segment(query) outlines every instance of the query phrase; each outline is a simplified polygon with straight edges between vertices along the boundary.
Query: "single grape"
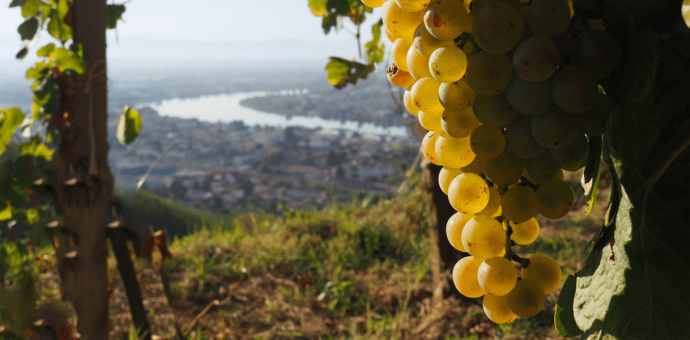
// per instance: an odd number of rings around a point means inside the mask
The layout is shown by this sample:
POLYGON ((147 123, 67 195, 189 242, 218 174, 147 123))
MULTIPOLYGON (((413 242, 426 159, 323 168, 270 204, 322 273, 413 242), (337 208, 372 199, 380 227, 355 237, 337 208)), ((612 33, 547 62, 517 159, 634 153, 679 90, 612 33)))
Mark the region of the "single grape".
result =
POLYGON ((566 215, 572 208, 574 201, 574 193, 570 185, 562 180, 554 178, 539 186, 536 193, 538 204, 538 211, 545 217, 552 219, 559 219, 566 215))
POLYGON ((414 84, 415 80, 410 73, 404 71, 398 68, 396 64, 392 63, 387 70, 387 77, 390 82, 394 85, 400 87, 408 87, 414 84))
POLYGON ((475 158, 470 164, 460 169, 465 173, 470 173, 479 175, 483 175, 483 163, 481 158, 477 157, 475 157, 475 158))
POLYGON ((466 297, 471 298, 477 298, 483 296, 485 293, 479 285, 477 278, 477 271, 483 260, 472 256, 467 256, 457 262, 453 269, 453 282, 460 293, 466 297))
POLYGON ((542 36, 536 35, 526 39, 519 44, 513 54, 513 65, 516 74, 526 81, 535 82, 540 82, 548 80, 558 69, 560 58, 559 50, 552 40, 542 36))
POLYGON ((391 33, 398 38, 412 40, 416 27, 423 22, 425 10, 421 10, 416 12, 409 12, 401 9, 395 1, 387 1, 382 7, 382 11, 381 13, 383 22, 391 33))
POLYGON ((407 55, 410 48, 412 44, 412 40, 398 39, 393 43, 390 53, 392 61, 402 70, 406 72, 410 72, 407 65, 407 55))
POLYGON ((429 32, 438 39, 445 40, 454 39, 464 32, 471 30, 471 20, 462 0, 437 0, 430 3, 424 16, 424 22, 429 32))
POLYGON ((437 112, 439 113, 443 111, 443 107, 440 102, 438 95, 440 84, 442 83, 430 77, 419 79, 412 87, 411 94, 413 102, 421 111, 430 112, 437 112))
POLYGON ((517 158, 506 148, 502 154, 492 159, 483 159, 484 175, 496 185, 510 185, 516 183, 522 176, 524 168, 522 160, 517 158))
POLYGON ((523 27, 523 21, 518 11, 508 5, 500 4, 492 4, 485 7, 477 14, 473 27, 473 37, 476 44, 486 52, 494 54, 502 54, 510 51, 517 45, 521 38, 523 27))
POLYGON ((460 80, 465 75, 467 64, 467 58, 464 52, 460 48, 453 46, 442 47, 435 50, 430 57, 430 72, 435 79, 446 83, 452 83, 460 80))
POLYGON ((440 170, 439 177, 439 185, 442 190, 444 194, 448 195, 448 189, 453 179, 464 172, 460 169, 449 168, 445 166, 440 170))
POLYGON ((461 79, 456 82, 450 83, 442 83, 439 89, 439 98, 443 107, 449 110, 461 112, 471 108, 474 102, 475 102, 476 94, 469 86, 466 80, 461 79))
POLYGON ((411 97, 411 93, 409 89, 404 92, 403 99, 404 104, 409 113, 417 117, 420 110, 412 101, 411 97))
POLYGON ((531 31, 538 35, 549 37, 555 37, 560 35, 565 32, 570 23, 571 13, 567 3, 562 0, 534 0, 529 9, 526 18, 528 24, 531 31))
POLYGON ((561 170, 561 166, 552 156, 552 152, 557 151, 555 150, 544 152, 539 156, 533 159, 527 160, 525 162, 526 173, 530 176, 529 180, 534 184, 541 184, 555 177, 561 170))
POLYGON ((466 73, 466 77, 471 88, 478 94, 486 96, 490 96, 498 94, 504 91, 510 82, 512 75, 512 64, 507 56, 503 54, 492 54, 482 51, 471 55, 468 59, 468 65, 466 73))
POLYGON ((444 165, 454 168, 461 168, 470 164, 475 157, 475 155, 471 149, 468 137, 462 138, 453 138, 444 132, 440 132, 441 135, 439 136, 435 146, 438 157, 444 165))
POLYGON ((454 138, 462 138, 470 136, 475 129, 481 125, 474 115, 473 110, 470 108, 460 112, 446 109, 442 112, 441 122, 444 133, 445 132, 450 136, 454 138))
POLYGON ((504 136, 500 128, 491 127, 483 125, 477 127, 472 133, 470 137, 470 142, 471 148, 477 157, 484 159, 491 159, 499 156, 505 148, 506 144, 504 136))
POLYGON ((438 165, 443 165, 437 155, 435 150, 435 146, 438 138, 441 132, 437 132, 429 131, 425 136, 422 141, 421 148, 424 155, 431 163, 438 165))
POLYGON ((552 104, 551 85, 549 81, 535 82, 529 82, 518 76, 514 76, 506 90, 507 97, 511 105, 518 111, 527 115, 536 115, 544 112, 552 104))
POLYGON ((546 255, 541 254, 531 255, 529 259, 530 261, 528 266, 523 268, 521 272, 523 278, 535 282, 540 285, 545 294, 553 293, 560 285, 562 277, 562 270, 556 261, 552 258, 546 255))
POLYGON ((381 7, 387 1, 385 0, 361 0, 364 5, 374 8, 381 7))
POLYGON ((457 176, 452 180, 448 190, 448 195, 449 201, 455 210, 464 213, 473 215, 483 210, 489 202, 490 194, 488 186, 484 180, 478 175, 468 173, 464 173, 457 176))
POLYGON ((424 23, 421 23, 416 29, 414 34, 413 45, 421 55, 430 58, 435 50, 442 47, 453 46, 455 45, 453 39, 443 40, 438 39, 429 33, 424 23))
POLYGON ((446 234, 450 244, 456 249, 463 252, 467 252, 462 243, 462 232, 466 223, 473 217, 473 215, 465 214, 461 212, 457 212, 449 218, 446 227, 446 234))
POLYGON ((537 197, 532 189, 525 187, 518 186, 508 189, 503 196, 501 202, 503 213, 510 221, 517 223, 525 222, 532 218, 536 214, 538 205, 537 197))
POLYGON ((429 58, 426 57, 417 52, 417 48, 411 47, 408 51, 407 57, 406 58, 407 62, 407 66, 410 74, 418 81, 424 78, 431 77, 431 74, 429 68, 429 58))
POLYGON ((612 98, 607 95, 602 93, 598 93, 595 105, 594 107, 586 112, 579 115, 577 121, 579 131, 588 135, 589 136, 600 136, 604 134, 609 118, 615 107, 615 104, 612 98))
POLYGON ((487 96, 477 95, 472 107, 476 117, 482 124, 493 127, 501 128, 509 124, 519 116, 519 112, 512 108, 505 94, 497 94, 499 95, 487 96))
POLYGON ((589 155, 589 142, 587 138, 584 134, 578 134, 575 139, 571 144, 564 148, 550 151, 554 160, 558 162, 561 168, 568 171, 576 171, 585 166, 589 155))
POLYGON ((399 38, 392 34, 384 24, 382 27, 382 30, 385 34, 387 38, 391 43, 395 42, 399 38))
POLYGON ((420 124, 425 129, 429 131, 441 131, 443 130, 441 122, 441 118, 442 114, 441 112, 429 111, 430 112, 424 111, 419 111, 418 116, 418 120, 420 124))
MULTIPOLYGON (((497 185, 492 185, 494 186, 489 187, 489 201, 484 209, 476 215, 483 215, 487 216, 496 217, 494 216, 501 208, 501 196, 497 185)), ((498 255, 501 256, 503 255, 498 255)))
POLYGON ((522 279, 517 282, 514 288, 507 296, 507 301, 510 309, 518 316, 528 318, 536 315, 544 309, 545 301, 545 295, 540 285, 532 280, 522 279))
POLYGON ((483 308, 486 314, 489 319, 497 324, 505 324, 513 322, 517 319, 517 315, 511 311, 508 305, 507 299, 507 295, 502 296, 498 296, 488 293, 483 297, 483 308))
POLYGON ((412 12, 416 12, 421 11, 425 9, 429 1, 430 0, 395 0, 399 7, 405 11, 412 12))
POLYGON ((534 242, 538 238, 540 230, 539 224, 535 217, 533 217, 528 220, 524 222, 520 223, 515 223, 511 221, 510 225, 513 231, 511 235, 511 240, 515 241, 516 244, 523 245, 528 245, 534 242))
POLYGON ((559 70, 552 79, 552 95, 554 103, 561 109, 566 112, 573 113, 583 113, 592 108, 595 104, 598 92, 598 87, 596 79, 588 69, 582 66, 576 65, 569 65, 559 70))
POLYGON ((511 261, 505 258, 496 256, 496 257, 486 259, 479 267, 478 272, 478 281, 480 285, 485 292, 499 296, 507 295, 514 287, 517 281, 517 271, 511 261))
POLYGON ((577 128, 576 121, 573 115, 564 112, 554 105, 552 105, 542 114, 533 117, 531 123, 531 129, 535 140, 543 147, 553 150, 563 148, 567 146, 574 140, 577 135, 577 128))
POLYGON ((462 241, 463 245, 468 252, 476 258, 483 259, 492 258, 499 255, 505 248, 506 235, 501 224, 495 219, 490 216, 479 215, 472 218, 466 223, 462 233, 462 241))
POLYGON ((506 126, 504 135, 506 140, 507 148, 516 156, 521 159, 532 159, 538 157, 547 150, 537 142, 533 135, 533 132, 531 127, 533 117, 522 115, 506 126))
POLYGON ((611 33, 605 30, 593 29, 584 32, 577 36, 573 42, 572 49, 570 54, 572 63, 583 66, 590 70, 596 79, 603 79, 613 72, 620 64, 622 57, 622 48, 617 38, 611 33))

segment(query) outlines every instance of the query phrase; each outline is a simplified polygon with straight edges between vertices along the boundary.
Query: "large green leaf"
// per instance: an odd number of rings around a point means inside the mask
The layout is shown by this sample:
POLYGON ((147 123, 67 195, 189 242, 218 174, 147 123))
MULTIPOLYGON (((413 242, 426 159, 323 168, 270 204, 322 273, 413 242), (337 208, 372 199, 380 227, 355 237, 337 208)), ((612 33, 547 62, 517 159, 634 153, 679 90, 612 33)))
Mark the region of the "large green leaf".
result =
POLYGON ((628 57, 627 63, 623 66, 620 79, 619 77, 616 97, 620 103, 630 104, 645 98, 647 94, 651 92, 656 77, 658 64, 658 56, 655 47, 657 40, 657 33, 651 29, 647 28, 628 32, 627 36, 627 40, 628 51, 625 51, 628 57))
POLYGON ((119 142, 124 145, 128 145, 132 143, 137 137, 140 134, 143 122, 143 121, 138 111, 128 106, 125 106, 121 114, 118 126, 117 133, 117 137, 119 142))
POLYGON ((12 135, 13 135, 21 123, 23 122, 25 115, 19 108, 11 107, 5 110, 0 110, 0 156, 5 150, 7 145, 11 140, 12 135))
POLYGON ((76 72, 77 74, 81 74, 85 72, 86 68, 86 63, 75 53, 72 50, 62 47, 56 50, 56 62, 59 69, 62 72, 69 70, 76 72))
POLYGON ((349 84, 355 84, 360 79, 364 79, 374 70, 374 66, 367 65, 352 61, 349 61, 341 58, 331 57, 329 62, 326 67, 327 77, 328 82, 333 86, 338 89, 342 88, 349 84))
POLYGON ((50 15, 50 21, 48 22, 47 29, 48 33, 52 35, 56 39, 60 40, 62 43, 66 42, 72 38, 72 30, 71 26, 67 23, 65 19, 68 14, 69 10, 69 5, 68 0, 59 0, 57 6, 52 11, 50 15))
POLYGON ((559 295, 558 301, 556 305, 554 320, 555 327, 560 335, 567 337, 571 337, 579 335, 583 333, 578 327, 575 321, 573 311, 573 303, 576 287, 576 279, 572 276, 568 276, 559 295))

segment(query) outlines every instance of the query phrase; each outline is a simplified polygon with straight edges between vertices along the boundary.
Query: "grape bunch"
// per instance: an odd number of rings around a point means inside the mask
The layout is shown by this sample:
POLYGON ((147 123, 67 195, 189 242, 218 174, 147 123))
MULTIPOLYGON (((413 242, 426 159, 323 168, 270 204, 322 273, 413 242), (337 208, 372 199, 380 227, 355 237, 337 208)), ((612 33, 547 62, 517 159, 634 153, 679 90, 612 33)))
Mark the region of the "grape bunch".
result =
POLYGON ((549 256, 537 254, 524 259, 513 252, 512 245, 529 245, 538 238, 540 226, 534 216, 538 213, 549 219, 560 219, 570 212, 574 201, 574 191, 563 179, 564 171, 577 171, 585 166, 589 157, 589 137, 602 135, 614 106, 614 100, 601 91, 598 83, 617 69, 622 55, 621 44, 606 30, 571 27, 572 6, 569 0, 442 0, 362 0, 368 6, 381 7, 386 34, 393 43, 388 78, 395 85, 408 88, 404 94, 405 107, 428 132, 421 142, 422 152, 431 163, 443 166, 439 176, 439 185, 456 211, 447 224, 447 237, 454 248, 470 254, 458 261, 453 270, 453 280, 460 293, 471 298, 483 297, 483 306, 488 317, 496 323, 510 323, 518 317, 532 317, 543 309, 546 295, 559 288, 562 274, 559 264, 549 256))

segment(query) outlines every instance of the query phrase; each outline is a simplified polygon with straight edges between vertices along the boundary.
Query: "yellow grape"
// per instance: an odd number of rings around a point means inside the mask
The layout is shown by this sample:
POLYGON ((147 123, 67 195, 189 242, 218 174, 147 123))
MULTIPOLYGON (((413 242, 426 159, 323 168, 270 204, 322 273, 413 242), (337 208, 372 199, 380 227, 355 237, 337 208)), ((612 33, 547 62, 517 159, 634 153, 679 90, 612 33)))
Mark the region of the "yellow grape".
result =
POLYGON ((538 204, 538 211, 545 217, 552 219, 558 219, 563 217, 571 210, 574 200, 574 193, 570 185, 562 180, 554 178, 539 186, 536 193, 538 204))
POLYGON ((476 128, 472 133, 470 137, 470 143, 472 151, 479 157, 483 159, 491 159, 499 156, 504 150, 506 145, 504 136, 500 128, 491 127, 483 125, 476 128))
POLYGON ((536 195, 532 189, 525 187, 518 186, 509 189, 505 192, 502 198, 501 205, 503 209, 503 213, 511 222, 520 223, 527 221, 532 218, 537 211, 537 207, 538 205, 536 195))
POLYGON ((471 31, 472 21, 462 1, 456 0, 436 0, 429 5, 424 16, 424 22, 429 32, 435 37, 442 40, 454 39, 466 31, 471 31))
MULTIPOLYGON (((501 216, 502 214, 502 208, 499 206, 498 210, 492 215, 490 216, 494 218, 501 216)), ((505 249, 503 249, 502 253, 497 256, 504 256, 505 254, 505 249)))
POLYGON ((502 128, 514 121, 519 115, 521 114, 512 107, 506 97, 505 93, 495 95, 489 96, 477 95, 472 107, 478 120, 485 125, 498 128, 502 128))
POLYGON ((539 156, 533 159, 525 160, 525 167, 526 171, 524 175, 532 184, 541 184, 555 177, 561 170, 561 166, 557 161, 553 159, 552 154, 555 150, 544 152, 539 156))
POLYGON ((540 285, 546 295, 555 291, 560 285, 562 277, 562 270, 556 261, 552 258, 546 255, 541 254, 531 255, 529 259, 530 261, 527 267, 522 268, 521 272, 523 279, 528 279, 540 285))
POLYGON ((417 116, 420 110, 412 101, 411 97, 411 93, 409 89, 404 92, 403 99, 404 104, 406 108, 412 115, 417 116))
POLYGON ((435 149, 435 145, 440 134, 439 132, 429 131, 425 136, 422 141, 421 148, 424 155, 431 163, 438 165, 443 165, 437 155, 435 149))
POLYGON ((452 180, 448 190, 448 195, 449 201, 455 210, 464 213, 473 215, 483 210, 487 206, 490 196, 488 185, 479 175, 464 173, 457 176, 452 180))
POLYGON ((461 294, 469 298, 477 298, 483 296, 485 293, 479 285, 477 278, 477 271, 483 260, 468 255, 457 262, 453 269, 453 281, 456 287, 461 294))
POLYGON ((470 164, 460 169, 465 173, 471 173, 479 175, 483 175, 484 174, 483 169, 482 159, 478 157, 475 157, 475 158, 470 164))
POLYGON ((424 128, 429 131, 441 131, 443 130, 441 118, 442 116, 442 112, 430 111, 419 111, 418 116, 418 120, 420 124, 424 128))
POLYGON ((517 315, 525 318, 534 316, 541 312, 545 304, 545 296, 544 292, 539 284, 529 279, 522 279, 516 283, 515 287, 507 296, 509 308, 517 315))
POLYGON ((381 7, 387 1, 385 0, 361 0, 364 5, 374 8, 381 7))
POLYGON ((501 209, 501 196, 497 185, 489 187, 490 198, 489 196, 489 201, 486 207, 482 211, 477 214, 479 215, 484 215, 488 216, 495 217, 494 215, 501 209))
POLYGON ((448 189, 453 179, 464 172, 460 169, 450 168, 445 166, 440 170, 439 177, 439 185, 442 190, 444 194, 448 195, 448 189))
POLYGON ((390 51, 392 60, 398 67, 404 71, 409 72, 407 64, 407 54, 411 46, 412 42, 411 40, 397 39, 393 44, 390 51))
POLYGON ((399 38, 392 34, 384 24, 382 27, 382 31, 386 33, 385 34, 388 40, 393 43, 394 42, 399 38))
POLYGON ((523 21, 519 12, 507 5, 503 4, 492 4, 483 8, 476 16, 473 27, 473 37, 476 44, 486 52, 494 54, 502 54, 511 51, 518 43, 522 37, 523 27, 523 21))
POLYGON ((411 94, 413 102, 421 111, 430 112, 437 112, 441 113, 443 111, 443 107, 440 102, 438 95, 440 84, 442 83, 430 77, 426 77, 418 80, 412 87, 411 94))
POLYGON ((491 54, 485 51, 481 51, 472 55, 468 58, 468 63, 466 75, 469 85, 478 95, 490 96, 498 94, 504 91, 509 84, 513 73, 513 67, 509 58, 503 54, 491 54))
POLYGON ((425 9, 429 1, 430 0, 395 0, 399 7, 404 10, 410 12, 416 12, 421 11, 425 9))
POLYGON ((408 50, 407 59, 407 66, 410 73, 416 80, 420 80, 424 78, 431 77, 431 74, 428 66, 429 64, 429 58, 421 55, 414 46, 408 50))
POLYGON ((499 255, 505 248, 506 235, 501 224, 495 219, 491 217, 482 215, 478 215, 469 220, 464 227, 462 234, 462 241, 463 245, 471 255, 481 259, 491 258, 499 255))
POLYGON ((444 110, 442 114, 442 125, 443 131, 453 138, 464 138, 470 136, 474 130, 481 125, 474 115, 473 110, 470 108, 462 111, 447 110, 449 109, 444 110))
POLYGON ((409 12, 402 10, 395 1, 388 1, 383 5, 382 12, 382 20, 390 32, 395 36, 399 38, 412 40, 414 33, 414 31, 419 24, 423 22, 425 11, 421 10, 417 12, 409 12))
POLYGON ((521 178, 524 171, 523 161, 515 156, 506 148, 501 155, 492 159, 483 159, 483 165, 484 173, 488 179, 497 185, 510 185, 516 183, 521 178))
POLYGON ((461 79, 465 74, 467 66, 467 58, 464 52, 459 48, 455 46, 449 46, 447 47, 442 47, 435 50, 430 57, 430 63, 429 65, 432 76, 436 79, 445 83, 452 83, 461 79))
POLYGON ((554 74, 558 67, 560 59, 560 53, 557 46, 552 40, 542 36, 535 35, 526 39, 520 43, 513 54, 513 64, 515 71, 522 79, 532 82, 539 82, 547 80, 554 74))
POLYGON ((428 58, 429 59, 435 50, 441 47, 450 46, 454 45, 453 39, 443 40, 438 39, 429 33, 424 23, 421 23, 416 29, 414 33, 414 37, 413 44, 414 46, 420 54, 428 58))
POLYGON ((517 315, 511 311, 508 305, 507 299, 507 295, 502 296, 498 296, 488 293, 486 293, 483 299, 483 308, 488 318, 492 321, 498 324, 505 324, 513 322, 517 319, 517 315))
POLYGON ((495 257, 486 259, 480 266, 478 270, 478 281, 480 285, 485 292, 499 296, 507 295, 514 287, 517 281, 517 271, 511 261, 503 257, 495 257))
POLYGON ((578 134, 572 143, 564 148, 550 151, 554 160, 559 164, 560 168, 569 171, 576 171, 585 166, 589 155, 589 142, 587 138, 584 134, 578 134))
POLYGON ((560 35, 565 32, 570 23, 571 15, 570 9, 567 3, 562 0, 539 0, 532 3, 526 16, 526 20, 530 29, 534 34, 549 37, 555 37, 560 35))
POLYGON ((474 160, 475 156, 471 149, 468 137, 464 138, 453 138, 444 132, 440 132, 440 135, 435 146, 437 155, 441 162, 446 166, 454 168, 461 168, 470 164, 474 160))
POLYGON ((465 225, 473 216, 469 214, 465 214, 461 212, 457 212, 450 217, 447 223, 446 228, 446 234, 450 244, 456 249, 463 252, 467 252, 462 243, 462 232, 465 225))
POLYGON ((476 94, 469 86, 469 85, 465 79, 461 79, 456 82, 450 83, 442 83, 439 89, 439 98, 441 103, 444 108, 455 111, 464 111, 471 108, 476 98, 476 94))
POLYGON ((415 79, 410 73, 406 72, 401 69, 399 69, 395 63, 392 63, 386 71, 387 79, 394 85, 398 87, 405 87, 405 88, 409 87, 415 83, 415 79))
POLYGON ((538 238, 540 230, 539 224, 536 218, 532 217, 532 218, 525 222, 519 223, 510 222, 510 225, 513 231, 511 235, 511 240, 515 241, 516 244, 523 245, 528 245, 534 242, 538 238))

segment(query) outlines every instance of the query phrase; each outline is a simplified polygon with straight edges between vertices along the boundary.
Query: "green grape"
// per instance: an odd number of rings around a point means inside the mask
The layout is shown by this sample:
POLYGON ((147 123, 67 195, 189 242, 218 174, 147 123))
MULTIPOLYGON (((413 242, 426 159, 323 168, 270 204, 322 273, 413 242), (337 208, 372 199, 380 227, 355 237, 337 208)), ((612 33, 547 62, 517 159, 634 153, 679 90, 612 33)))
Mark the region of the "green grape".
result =
POLYGON ((431 74, 429 68, 429 58, 426 57, 418 53, 417 48, 411 47, 408 51, 407 57, 406 58, 407 62, 408 72, 418 81, 424 78, 431 77, 431 74))
POLYGON ((435 146, 437 155, 443 165, 455 168, 461 168, 470 164, 475 157, 475 155, 471 149, 468 137, 462 138, 453 138, 444 132, 440 132, 440 136, 439 136, 435 146))
POLYGON ((437 112, 439 113, 443 111, 443 107, 440 102, 438 94, 441 83, 438 81, 430 77, 426 77, 419 80, 412 86, 411 93, 413 103, 422 111, 429 112, 437 112))
POLYGON ((497 185, 492 185, 494 186, 489 187, 489 201, 484 209, 476 215, 482 215, 494 217, 494 216, 501 208, 501 196, 497 185))
POLYGON ((505 94, 497 94, 499 95, 487 96, 477 95, 472 107, 476 117, 482 124, 492 127, 501 128, 509 124, 519 116, 519 112, 512 108, 505 94))
POLYGON ((531 125, 531 129, 535 140, 543 147, 553 150, 563 148, 569 145, 574 140, 577 135, 577 126, 573 116, 564 112, 554 105, 552 105, 543 113, 532 118, 531 125))
POLYGON ((443 131, 453 138, 462 138, 470 136, 475 129, 481 125, 474 115, 473 110, 469 108, 460 112, 447 109, 443 111, 441 120, 443 131))
POLYGON ((514 287, 517 281, 517 271, 511 261, 505 258, 496 256, 496 257, 486 259, 480 266, 478 270, 478 281, 480 285, 485 292, 499 296, 503 296, 509 293, 514 287))
POLYGON ((553 158, 551 153, 557 150, 553 150, 550 152, 544 152, 536 158, 525 161, 525 165, 526 171, 530 178, 530 182, 534 184, 541 184, 555 177, 561 170, 560 164, 553 158))
POLYGON ((505 127, 505 136, 507 147, 514 155, 521 159, 532 159, 538 157, 547 150, 537 142, 533 135, 532 126, 532 117, 522 115, 505 127))
POLYGON ((496 185, 510 185, 516 183, 522 176, 524 168, 522 160, 518 158, 506 148, 502 154, 492 159, 483 159, 484 175, 496 185))
POLYGON ((554 160, 559 163, 561 168, 568 171, 576 171, 585 166, 589 155, 589 142, 587 138, 584 134, 578 134, 575 139, 571 144, 564 148, 550 151, 554 160))
POLYGON ((475 0, 471 2, 472 12, 478 13, 485 7, 489 5, 496 4, 502 4, 507 5, 518 11, 520 10, 521 6, 520 0, 475 0))
POLYGON ((622 57, 622 48, 617 38, 611 33, 605 30, 597 30, 584 31, 573 41, 572 50, 570 55, 572 63, 583 66, 590 70, 596 79, 602 79, 606 77, 619 67, 622 57))
POLYGON ((461 212, 457 212, 449 218, 446 227, 446 234, 450 244, 456 249, 462 252, 467 252, 462 243, 462 232, 466 223, 473 217, 473 215, 465 214, 461 212))
POLYGON ((475 157, 475 158, 470 164, 465 167, 462 167, 461 170, 465 173, 470 173, 479 175, 483 175, 483 163, 481 158, 477 157, 475 157))
POLYGON ((517 282, 514 288, 507 296, 508 307, 518 316, 528 318, 536 315, 540 313, 544 307, 545 303, 545 295, 540 285, 532 280, 522 279, 517 282))
POLYGON ((385 0, 361 0, 363 4, 369 7, 375 8, 383 6, 383 4, 387 1, 385 0))
POLYGON ((503 213, 510 221, 517 223, 525 222, 532 218, 536 214, 538 205, 537 197, 533 190, 526 187, 518 186, 508 189, 503 196, 501 202, 503 213))
POLYGON ((442 121, 441 123, 442 112, 438 112, 432 111, 429 112, 425 111, 419 111, 418 116, 418 120, 420 124, 424 128, 429 131, 443 131, 442 121))
POLYGON ((470 109, 475 101, 476 94, 469 86, 469 85, 465 79, 461 79, 456 82, 450 83, 442 83, 439 89, 439 98, 443 107, 449 110, 461 112, 470 109))
POLYGON ((409 89, 404 92, 403 99, 404 104, 409 113, 417 117, 420 110, 412 101, 411 94, 411 93, 409 89))
MULTIPOLYGON (((541 184, 545 183, 551 179, 541 181, 537 180, 536 180, 530 176, 530 175, 526 170, 523 174, 524 177, 530 182, 534 184, 541 184)), ((559 170, 555 177, 553 177, 553 178, 561 180, 564 180, 564 174, 563 170, 559 170)))
POLYGON ((518 111, 527 115, 536 115, 544 112, 552 104, 551 87, 551 83, 548 81, 536 82, 529 82, 516 75, 511 81, 506 90, 507 97, 511 105, 518 111))
POLYGON ((399 7, 405 11, 412 12, 416 12, 421 11, 425 9, 429 1, 430 0, 395 0, 399 7))
POLYGON ((489 53, 496 54, 502 54, 511 51, 518 43, 522 37, 523 23, 520 13, 510 6, 502 4, 493 4, 485 7, 477 13, 473 28, 473 37, 476 44, 483 50, 489 53))
POLYGON ((435 146, 438 138, 441 134, 439 132, 429 131, 425 136, 422 141, 421 148, 424 155, 431 163, 438 165, 443 165, 437 155, 435 150, 435 146))
POLYGON ((460 80, 465 75, 467 64, 467 58, 464 52, 459 48, 455 46, 437 48, 431 55, 429 65, 432 76, 437 80, 447 83, 452 83, 460 80))
POLYGON ((390 55, 391 53, 391 58, 396 65, 402 70, 406 72, 410 72, 407 65, 407 55, 412 43, 410 40, 401 39, 397 39, 393 44, 391 48, 390 55))
POLYGON ((488 186, 484 180, 479 175, 464 173, 457 176, 452 180, 448 190, 448 195, 449 201, 455 210, 467 214, 473 215, 483 210, 489 202, 490 194, 488 186))
POLYGON ((439 177, 439 185, 442 190, 444 194, 448 195, 448 189, 453 179, 464 172, 460 169, 449 168, 445 166, 440 170, 439 177))
POLYGON ((470 142, 471 148, 477 157, 484 159, 491 159, 499 156, 505 148, 506 144, 504 136, 500 128, 491 127, 483 125, 476 128, 472 133, 470 137, 470 142))
POLYGON ((383 22, 391 33, 398 38, 412 40, 416 27, 423 22, 425 11, 421 10, 417 12, 411 12, 405 11, 394 1, 387 1, 383 6, 381 14, 383 22))
POLYGON ((477 271, 483 260, 468 255, 457 262, 453 269, 453 281, 455 286, 462 295, 469 298, 477 298, 483 296, 485 293, 479 285, 477 278, 477 271))
MULTIPOLYGON (((529 280, 535 282, 540 285, 545 294, 549 294, 555 291, 560 285, 562 274, 562 270, 556 261, 552 258, 546 255, 541 254, 531 255, 529 259, 530 261, 527 267, 522 268, 521 272, 523 279, 529 280)), ((481 273, 481 265, 479 270, 481 273)))
POLYGON ((559 219, 566 215, 572 208, 574 201, 574 193, 570 185, 562 180, 554 178, 539 186, 536 193, 538 204, 538 210, 541 215, 550 219, 559 219))
POLYGON ((595 105, 598 92, 597 80, 587 68, 577 65, 569 65, 559 70, 552 79, 552 95, 554 103, 562 110, 569 113, 582 113, 588 111, 595 105))
POLYGON ((424 22, 428 31, 437 39, 446 40, 454 39, 466 31, 471 30, 471 24, 472 20, 469 15, 462 1, 460 0, 437 0, 430 3, 424 16, 424 22))
POLYGON ((488 293, 483 297, 483 308, 486 314, 489 319, 497 324, 505 324, 513 322, 517 319, 517 315, 511 311, 508 305, 507 299, 507 295, 502 296, 498 296, 488 293))
POLYGON ((539 224, 536 218, 533 217, 527 221, 520 223, 509 222, 513 232, 511 235, 511 240, 515 241, 516 244, 523 245, 528 245, 534 242, 538 238, 540 230, 539 224))
POLYGON ((526 39, 519 44, 513 54, 513 65, 516 74, 526 81, 535 82, 540 82, 548 80, 558 69, 560 58, 559 50, 555 43, 546 37, 536 35, 526 39))
POLYGON ((512 75, 512 64, 507 56, 503 54, 491 54, 483 50, 472 55, 468 59, 468 65, 466 75, 469 85, 478 95, 490 96, 498 94, 504 91, 510 82, 512 75))
POLYGON ((505 248, 506 235, 500 222, 490 216, 479 215, 470 219, 466 224, 462 233, 462 241, 463 245, 468 252, 476 258, 483 259, 492 258, 499 255, 505 248))
POLYGON ((571 13, 567 3, 562 0, 535 0, 530 6, 526 16, 527 23, 531 31, 538 35, 549 37, 555 37, 560 35, 565 32, 570 22, 571 17, 571 13))
POLYGON ((434 51, 439 48, 449 46, 455 46, 453 39, 443 40, 438 39, 429 33, 424 23, 422 23, 415 29, 414 36, 413 45, 421 55, 430 58, 434 51))
POLYGON ((604 134, 609 118, 615 107, 615 104, 612 98, 607 95, 602 93, 598 93, 595 105, 594 107, 586 112, 579 115, 577 121, 579 131, 588 135, 589 136, 600 136, 604 134))

